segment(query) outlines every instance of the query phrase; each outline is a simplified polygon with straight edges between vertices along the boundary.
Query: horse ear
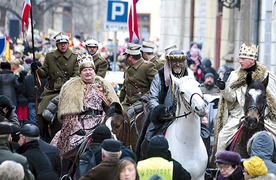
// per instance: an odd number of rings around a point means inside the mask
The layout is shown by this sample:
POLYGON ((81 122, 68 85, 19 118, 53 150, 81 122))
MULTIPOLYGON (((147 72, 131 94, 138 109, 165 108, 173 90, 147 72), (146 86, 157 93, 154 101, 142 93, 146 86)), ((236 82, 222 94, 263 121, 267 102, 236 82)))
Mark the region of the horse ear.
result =
POLYGON ((246 82, 248 86, 252 83, 252 72, 248 72, 246 78, 246 82))
POLYGON ((122 114, 122 105, 121 107, 120 103, 116 102, 113 102, 112 105, 114 105, 115 109, 115 112, 119 114, 122 114))
POLYGON ((175 76, 171 74, 171 78, 174 83, 175 83, 178 87, 180 83, 180 79, 175 77, 175 76))
POLYGON ((267 87, 269 79, 269 72, 267 76, 262 82, 265 87, 267 87))

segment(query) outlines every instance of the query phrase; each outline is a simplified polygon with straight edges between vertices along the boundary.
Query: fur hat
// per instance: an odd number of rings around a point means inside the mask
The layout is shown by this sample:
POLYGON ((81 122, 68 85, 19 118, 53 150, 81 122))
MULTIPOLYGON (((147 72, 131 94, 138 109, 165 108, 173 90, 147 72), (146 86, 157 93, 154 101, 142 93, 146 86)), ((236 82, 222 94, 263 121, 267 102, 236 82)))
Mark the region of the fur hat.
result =
POLYGON ((111 137, 111 132, 107 126, 105 125, 101 125, 101 124, 97 126, 93 132, 92 135, 93 142, 96 142, 101 143, 106 139, 110 139, 111 137))
POLYGON ((260 158, 256 156, 254 156, 249 159, 244 161, 243 163, 244 167, 252 179, 253 178, 260 176, 266 175, 268 172, 268 170, 263 160, 260 158))
POLYGON ((219 152, 216 156, 215 164, 216 163, 224 164, 235 165, 239 165, 241 161, 241 157, 238 153, 231 151, 221 151, 223 152, 219 152))

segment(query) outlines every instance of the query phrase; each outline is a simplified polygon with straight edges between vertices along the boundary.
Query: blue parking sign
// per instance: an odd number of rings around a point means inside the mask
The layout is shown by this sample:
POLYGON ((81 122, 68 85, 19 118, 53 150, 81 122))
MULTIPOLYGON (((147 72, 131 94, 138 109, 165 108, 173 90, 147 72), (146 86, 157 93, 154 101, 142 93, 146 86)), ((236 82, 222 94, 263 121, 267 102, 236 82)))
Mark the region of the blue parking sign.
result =
POLYGON ((126 1, 119 1, 109 0, 108 3, 108 9, 107 18, 107 22, 122 23, 127 23, 128 13, 128 2, 126 1))

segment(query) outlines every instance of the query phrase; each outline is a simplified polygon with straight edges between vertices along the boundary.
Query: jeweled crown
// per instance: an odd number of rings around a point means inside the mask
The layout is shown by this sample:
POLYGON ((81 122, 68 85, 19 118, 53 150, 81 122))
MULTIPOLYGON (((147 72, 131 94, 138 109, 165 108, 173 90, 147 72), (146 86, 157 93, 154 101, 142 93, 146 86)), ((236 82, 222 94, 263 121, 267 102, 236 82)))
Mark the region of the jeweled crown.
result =
POLYGON ((251 46, 247 46, 244 42, 240 48, 239 54, 239 58, 247 58, 257 60, 258 54, 258 45, 257 48, 255 44, 251 44, 251 46))
POLYGON ((94 70, 95 69, 94 60, 93 62, 93 57, 89 54, 83 54, 78 56, 78 60, 80 72, 85 68, 90 68, 91 66, 94 70))

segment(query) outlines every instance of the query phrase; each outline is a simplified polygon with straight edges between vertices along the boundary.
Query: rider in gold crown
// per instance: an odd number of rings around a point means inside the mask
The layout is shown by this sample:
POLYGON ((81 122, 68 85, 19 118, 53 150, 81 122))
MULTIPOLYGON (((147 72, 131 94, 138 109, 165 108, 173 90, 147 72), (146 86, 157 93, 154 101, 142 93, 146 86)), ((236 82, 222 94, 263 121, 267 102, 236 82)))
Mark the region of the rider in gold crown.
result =
POLYGON ((252 80, 258 80, 263 81, 269 73, 269 80, 268 85, 266 90, 267 94, 266 98, 267 102, 267 106, 264 117, 265 127, 270 131, 276 132, 276 125, 275 121, 276 113, 276 77, 263 65, 257 61, 258 55, 258 48, 254 44, 247 46, 244 42, 240 48, 239 55, 239 59, 240 67, 236 70, 231 72, 230 76, 226 83, 224 81, 218 80, 217 85, 220 89, 221 94, 221 98, 219 104, 218 112, 216 118, 215 123, 215 143, 217 140, 217 151, 214 148, 214 152, 218 152, 225 150, 229 145, 231 143, 240 123, 240 120, 244 114, 243 108, 245 100, 245 94, 247 86, 246 81, 246 76, 249 72, 252 73, 252 80))

